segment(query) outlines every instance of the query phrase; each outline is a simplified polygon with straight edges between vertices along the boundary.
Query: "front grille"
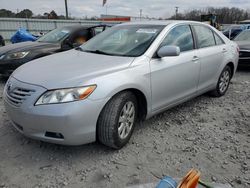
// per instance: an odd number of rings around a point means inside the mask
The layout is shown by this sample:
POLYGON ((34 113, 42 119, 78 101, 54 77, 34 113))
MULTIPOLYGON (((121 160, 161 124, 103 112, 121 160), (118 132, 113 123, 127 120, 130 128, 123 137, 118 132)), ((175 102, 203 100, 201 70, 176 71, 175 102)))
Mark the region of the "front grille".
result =
POLYGON ((247 51, 241 50, 240 52, 240 56, 239 54, 240 58, 249 57, 250 57, 250 51, 245 50, 247 51))
POLYGON ((36 91, 32 89, 29 89, 17 87, 11 90, 11 89, 7 87, 6 90, 7 90, 6 92, 6 96, 9 102, 16 106, 20 106, 23 102, 26 99, 30 96, 36 91))

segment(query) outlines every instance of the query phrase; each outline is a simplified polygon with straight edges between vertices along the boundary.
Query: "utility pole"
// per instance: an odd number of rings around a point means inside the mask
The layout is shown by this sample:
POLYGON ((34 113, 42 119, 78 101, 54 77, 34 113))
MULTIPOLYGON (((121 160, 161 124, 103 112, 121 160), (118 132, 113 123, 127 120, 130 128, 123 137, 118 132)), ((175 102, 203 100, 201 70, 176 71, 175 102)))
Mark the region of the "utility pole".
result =
POLYGON ((140 9, 140 22, 142 18, 142 9, 140 9))
POLYGON ((66 19, 68 19, 68 9, 67 0, 65 0, 65 7, 66 15, 66 19))
POLYGON ((175 19, 177 20, 178 13, 179 7, 175 7, 175 19))

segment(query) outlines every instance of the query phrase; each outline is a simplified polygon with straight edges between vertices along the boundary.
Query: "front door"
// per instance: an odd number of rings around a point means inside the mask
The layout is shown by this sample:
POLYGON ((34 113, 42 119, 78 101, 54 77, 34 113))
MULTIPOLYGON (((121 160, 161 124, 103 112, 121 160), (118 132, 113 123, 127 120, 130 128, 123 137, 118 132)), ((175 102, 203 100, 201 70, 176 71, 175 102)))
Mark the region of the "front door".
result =
POLYGON ((194 45, 193 35, 191 29, 189 25, 179 25, 172 29, 167 35, 160 46, 165 46, 174 45, 180 47, 181 52, 179 56, 173 57, 164 57, 162 58, 158 57, 152 58, 150 63, 151 71, 152 97, 152 110, 154 111, 162 109, 172 104, 174 104, 196 93, 199 77, 200 67, 200 63, 195 50, 194 45))

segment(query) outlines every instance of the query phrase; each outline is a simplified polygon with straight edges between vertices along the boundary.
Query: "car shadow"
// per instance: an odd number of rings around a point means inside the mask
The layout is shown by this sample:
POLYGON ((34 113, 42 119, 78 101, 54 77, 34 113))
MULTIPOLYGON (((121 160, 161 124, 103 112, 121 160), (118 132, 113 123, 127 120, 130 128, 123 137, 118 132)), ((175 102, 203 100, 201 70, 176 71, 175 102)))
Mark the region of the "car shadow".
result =
POLYGON ((7 82, 8 78, 9 77, 6 77, 0 76, 0 84, 5 84, 7 82))
POLYGON ((250 72, 250 64, 249 62, 249 66, 245 65, 239 65, 237 69, 238 72, 250 72))

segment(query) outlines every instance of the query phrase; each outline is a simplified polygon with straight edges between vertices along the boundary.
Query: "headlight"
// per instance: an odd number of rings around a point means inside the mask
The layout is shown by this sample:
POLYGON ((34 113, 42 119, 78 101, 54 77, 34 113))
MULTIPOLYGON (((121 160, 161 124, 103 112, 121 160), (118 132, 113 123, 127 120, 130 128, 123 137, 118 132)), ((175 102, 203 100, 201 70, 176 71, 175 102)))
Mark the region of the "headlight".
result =
POLYGON ((1 55, 0 58, 1 61, 5 56, 6 55, 1 55))
POLYGON ((5 57, 5 59, 9 60, 10 59, 21 59, 25 57, 27 55, 28 55, 29 52, 14 52, 16 53, 7 54, 5 57))
POLYGON ((35 105, 50 104, 63 103, 76 101, 85 99, 95 90, 96 86, 97 85, 94 85, 90 86, 83 87, 64 89, 52 90, 45 92, 38 100, 35 104, 35 105))

